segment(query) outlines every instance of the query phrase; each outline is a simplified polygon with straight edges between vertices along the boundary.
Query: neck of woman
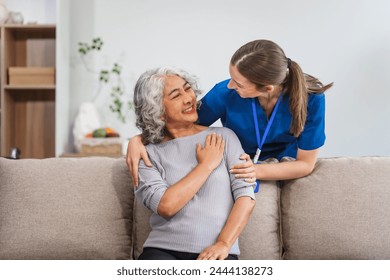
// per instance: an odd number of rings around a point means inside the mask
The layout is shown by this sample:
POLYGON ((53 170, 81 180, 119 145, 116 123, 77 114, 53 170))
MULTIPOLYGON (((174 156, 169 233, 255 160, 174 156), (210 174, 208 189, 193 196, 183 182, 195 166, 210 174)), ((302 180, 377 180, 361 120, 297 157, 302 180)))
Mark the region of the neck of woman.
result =
POLYGON ((166 141, 181 137, 190 136, 200 132, 204 130, 207 127, 200 126, 194 123, 190 123, 192 124, 182 125, 167 125, 165 129, 165 133, 164 140, 166 141))
POLYGON ((278 98, 282 92, 282 86, 275 86, 273 91, 268 93, 266 93, 258 97, 259 102, 264 111, 267 116, 268 117, 269 117, 274 108, 278 98))

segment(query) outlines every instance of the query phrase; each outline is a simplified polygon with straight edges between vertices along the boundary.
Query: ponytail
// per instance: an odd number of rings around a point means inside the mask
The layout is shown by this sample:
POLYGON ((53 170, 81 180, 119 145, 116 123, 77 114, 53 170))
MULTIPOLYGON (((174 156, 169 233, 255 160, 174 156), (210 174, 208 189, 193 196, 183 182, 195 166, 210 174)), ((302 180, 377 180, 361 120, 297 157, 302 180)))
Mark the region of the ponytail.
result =
POLYGON ((289 95, 290 109, 292 116, 292 121, 290 131, 296 138, 301 134, 304 129, 307 117, 308 93, 318 93, 323 92, 332 87, 333 83, 324 86, 318 79, 310 75, 304 73, 298 63, 293 61, 288 58, 288 74, 286 84, 289 95))

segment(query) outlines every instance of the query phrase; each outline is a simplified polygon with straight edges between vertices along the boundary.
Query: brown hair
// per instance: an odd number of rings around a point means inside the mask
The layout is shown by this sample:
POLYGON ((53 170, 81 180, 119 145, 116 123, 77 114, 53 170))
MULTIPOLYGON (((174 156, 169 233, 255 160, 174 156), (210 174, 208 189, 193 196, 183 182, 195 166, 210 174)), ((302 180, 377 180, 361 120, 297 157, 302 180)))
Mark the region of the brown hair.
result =
POLYGON ((256 40, 248 43, 239 48, 233 55, 230 63, 236 67, 241 74, 260 89, 267 85, 284 85, 287 93, 290 97, 290 110, 292 114, 292 121, 290 131, 295 137, 299 136, 303 130, 306 121, 307 113, 308 93, 316 93, 323 92, 332 87, 333 83, 324 85, 316 78, 303 72, 299 64, 287 58, 283 50, 274 42, 267 40, 256 40))

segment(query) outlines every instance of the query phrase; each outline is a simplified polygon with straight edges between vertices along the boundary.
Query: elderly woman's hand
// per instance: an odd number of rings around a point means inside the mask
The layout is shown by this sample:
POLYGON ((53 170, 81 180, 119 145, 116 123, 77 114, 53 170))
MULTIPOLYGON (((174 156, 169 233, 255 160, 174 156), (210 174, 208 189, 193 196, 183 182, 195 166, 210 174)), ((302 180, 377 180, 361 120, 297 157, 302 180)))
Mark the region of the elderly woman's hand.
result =
POLYGON ((213 171, 220 163, 223 157, 224 151, 225 143, 222 139, 222 135, 217 135, 214 133, 211 134, 207 135, 204 146, 203 148, 200 144, 197 144, 196 150, 196 154, 199 165, 204 165, 209 171, 213 171))
POLYGON ((235 165, 231 167, 230 172, 233 174, 235 174, 236 178, 245 178, 245 181, 251 183, 256 181, 256 174, 255 167, 253 163, 248 154, 242 154, 240 158, 240 159, 245 160, 245 162, 238 164, 235 165))
POLYGON ((226 243, 219 241, 217 241, 216 243, 208 247, 202 251, 199 255, 197 259, 200 260, 223 260, 228 257, 230 247, 226 243))

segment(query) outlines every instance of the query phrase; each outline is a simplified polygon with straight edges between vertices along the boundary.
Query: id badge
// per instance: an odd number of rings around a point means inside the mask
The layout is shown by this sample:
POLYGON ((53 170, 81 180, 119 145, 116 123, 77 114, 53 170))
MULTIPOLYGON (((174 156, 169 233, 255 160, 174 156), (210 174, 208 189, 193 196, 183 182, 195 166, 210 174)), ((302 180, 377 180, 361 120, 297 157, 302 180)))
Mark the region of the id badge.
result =
POLYGON ((260 153, 261 155, 261 150, 258 148, 257 147, 256 153, 254 157, 253 162, 254 164, 258 164, 257 163, 259 159, 260 153))

